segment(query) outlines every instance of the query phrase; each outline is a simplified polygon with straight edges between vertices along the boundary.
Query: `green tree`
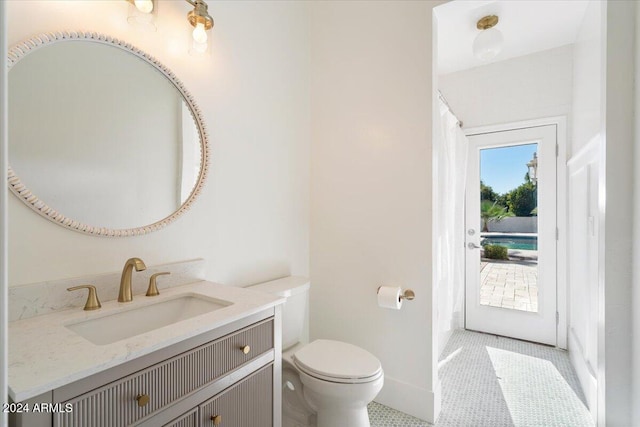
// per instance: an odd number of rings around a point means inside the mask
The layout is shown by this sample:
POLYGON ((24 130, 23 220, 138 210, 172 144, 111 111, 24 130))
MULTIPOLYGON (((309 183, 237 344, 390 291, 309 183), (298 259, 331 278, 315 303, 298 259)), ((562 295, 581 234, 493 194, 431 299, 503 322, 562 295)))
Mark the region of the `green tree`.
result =
POLYGON ((512 212, 507 211, 505 207, 499 205, 495 202, 488 200, 483 200, 481 203, 481 217, 483 225, 481 230, 484 232, 488 232, 488 222, 498 222, 507 217, 515 216, 512 212))
MULTIPOLYGON (((488 186, 484 184, 482 180, 480 182, 480 200, 488 200, 492 202, 496 202, 500 196, 500 195, 495 192, 491 186, 488 186)), ((502 205, 505 206, 507 205, 502 205)))
POLYGON ((500 194, 496 201, 496 204, 503 207, 508 208, 508 194, 510 193, 503 193, 505 194, 500 194))
POLYGON ((514 215, 523 217, 537 215, 537 201, 536 186, 530 181, 522 184, 508 193, 506 199, 509 210, 514 215))

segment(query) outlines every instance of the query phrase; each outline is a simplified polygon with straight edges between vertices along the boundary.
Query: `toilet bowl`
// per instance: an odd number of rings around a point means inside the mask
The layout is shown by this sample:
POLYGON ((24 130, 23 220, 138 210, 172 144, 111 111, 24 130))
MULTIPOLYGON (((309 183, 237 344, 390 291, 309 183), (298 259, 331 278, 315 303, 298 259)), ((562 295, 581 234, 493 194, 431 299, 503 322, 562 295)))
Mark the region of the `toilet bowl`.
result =
POLYGON ((381 390, 384 380, 384 375, 379 360, 364 350, 351 344, 332 340, 316 340, 293 353, 293 363, 298 370, 300 379, 303 385, 303 393, 306 401, 312 409, 317 412, 317 427, 346 426, 369 427, 367 406, 381 390))
POLYGON ((384 374, 379 360, 366 350, 351 344, 339 341, 319 339, 307 344, 301 341, 304 319, 308 302, 309 279, 294 276, 252 286, 252 290, 272 293, 287 298, 282 310, 283 340, 282 367, 283 393, 283 427, 370 427, 367 406, 381 390, 384 382, 384 374))

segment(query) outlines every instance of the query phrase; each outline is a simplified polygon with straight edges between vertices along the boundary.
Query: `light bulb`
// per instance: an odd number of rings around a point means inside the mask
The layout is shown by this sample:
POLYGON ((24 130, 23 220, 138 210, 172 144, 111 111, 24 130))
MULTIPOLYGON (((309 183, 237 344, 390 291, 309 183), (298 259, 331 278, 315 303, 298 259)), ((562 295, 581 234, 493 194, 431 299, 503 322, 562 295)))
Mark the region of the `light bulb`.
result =
POLYGON ((141 12, 147 14, 152 12, 154 7, 153 2, 152 0, 134 0, 135 7, 141 12))
POLYGON ((207 40, 207 34, 203 23, 197 23, 192 33, 193 38, 197 43, 202 44, 206 44, 207 40))
POLYGON ((486 61, 490 60, 497 56, 501 52, 503 43, 503 37, 500 31, 495 28, 491 28, 482 31, 477 35, 473 43, 473 52, 475 56, 481 60, 486 61))
POLYGON ((208 46, 206 42, 204 43, 199 43, 195 41, 194 41, 190 50, 190 54, 197 56, 204 55, 207 51, 208 46))

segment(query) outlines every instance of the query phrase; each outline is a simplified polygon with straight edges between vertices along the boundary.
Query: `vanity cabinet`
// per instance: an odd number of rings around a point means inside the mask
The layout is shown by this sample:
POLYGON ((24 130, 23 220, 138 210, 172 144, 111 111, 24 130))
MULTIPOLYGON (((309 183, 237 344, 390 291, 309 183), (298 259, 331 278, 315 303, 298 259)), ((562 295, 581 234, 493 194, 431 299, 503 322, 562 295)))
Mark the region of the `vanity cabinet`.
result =
MULTIPOLYGON (((69 385, 53 390, 51 400, 67 410, 53 413, 47 425, 57 427, 85 427, 150 426, 192 427, 216 425, 222 427, 269 427, 274 425, 274 384, 280 383, 274 381, 276 344, 275 320, 272 310, 264 314, 235 322, 223 328, 156 352, 69 385)), ((27 416, 15 426, 32 426, 27 416)))

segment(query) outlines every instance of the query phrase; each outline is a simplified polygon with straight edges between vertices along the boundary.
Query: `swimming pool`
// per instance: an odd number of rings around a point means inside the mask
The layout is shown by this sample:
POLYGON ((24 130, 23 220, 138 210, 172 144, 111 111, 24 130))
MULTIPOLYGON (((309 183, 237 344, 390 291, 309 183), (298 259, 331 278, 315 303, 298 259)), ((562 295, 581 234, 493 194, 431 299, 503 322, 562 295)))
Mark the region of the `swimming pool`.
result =
POLYGON ((537 250, 537 236, 520 236, 522 235, 514 236, 506 235, 496 236, 493 235, 482 238, 481 243, 482 246, 489 245, 498 245, 505 246, 510 249, 531 250, 537 250))

